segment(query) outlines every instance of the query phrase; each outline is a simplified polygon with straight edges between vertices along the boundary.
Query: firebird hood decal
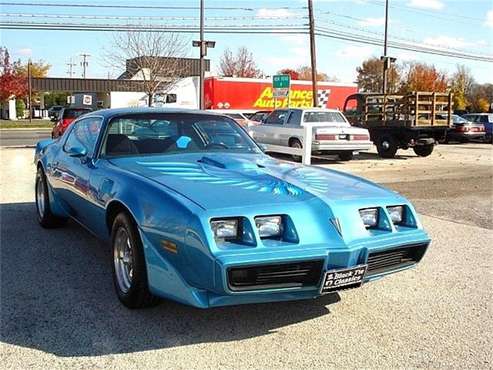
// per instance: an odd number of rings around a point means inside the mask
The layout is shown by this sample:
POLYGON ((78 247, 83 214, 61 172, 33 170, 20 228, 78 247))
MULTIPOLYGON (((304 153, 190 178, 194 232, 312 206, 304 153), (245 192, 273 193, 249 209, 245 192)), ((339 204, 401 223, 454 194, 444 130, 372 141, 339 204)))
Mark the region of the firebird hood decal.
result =
POLYGON ((271 204, 299 202, 315 198, 328 202, 366 198, 378 198, 387 197, 393 193, 363 179, 333 171, 315 167, 306 167, 296 164, 279 161, 263 155, 228 153, 209 153, 205 154, 193 153, 195 154, 152 156, 133 158, 118 158, 110 160, 115 165, 153 180, 177 191, 208 209, 228 207, 255 206, 271 204))

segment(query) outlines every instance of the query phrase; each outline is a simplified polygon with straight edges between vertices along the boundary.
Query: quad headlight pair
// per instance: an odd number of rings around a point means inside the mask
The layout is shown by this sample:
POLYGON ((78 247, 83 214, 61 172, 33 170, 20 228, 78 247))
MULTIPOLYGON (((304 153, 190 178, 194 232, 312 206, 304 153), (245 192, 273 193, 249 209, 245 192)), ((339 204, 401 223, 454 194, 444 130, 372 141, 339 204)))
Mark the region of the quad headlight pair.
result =
MULTIPOLYGON (((241 220, 238 218, 227 218, 223 219, 215 219, 211 221, 211 226, 215 239, 228 240, 235 240, 240 238, 242 232, 241 227, 241 220)), ((255 217, 255 224, 259 234, 260 238, 281 238, 282 234, 282 217, 277 215, 275 216, 263 216, 255 217)))
MULTIPOLYGON (((366 208, 359 210, 360 216, 366 228, 374 228, 378 226, 379 220, 379 208, 366 208)), ((400 205, 396 206, 390 206, 386 207, 387 211, 389 214, 392 222, 396 225, 402 224, 404 219, 404 206, 400 205)))

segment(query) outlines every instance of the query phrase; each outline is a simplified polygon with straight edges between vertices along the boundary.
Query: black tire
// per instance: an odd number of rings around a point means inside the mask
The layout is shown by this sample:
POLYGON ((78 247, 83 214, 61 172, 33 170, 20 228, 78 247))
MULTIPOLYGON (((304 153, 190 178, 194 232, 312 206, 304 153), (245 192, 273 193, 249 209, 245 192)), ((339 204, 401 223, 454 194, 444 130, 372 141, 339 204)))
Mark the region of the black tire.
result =
POLYGON ((434 146, 434 144, 430 144, 426 145, 421 145, 413 147, 415 154, 421 157, 425 157, 429 156, 433 152, 434 146))
POLYGON ((148 288, 147 271, 142 242, 134 222, 130 216, 126 212, 121 212, 115 217, 112 227, 112 253, 113 279, 115 290, 120 301, 127 307, 132 309, 149 307, 155 305, 159 300, 155 296, 150 293, 148 288), (122 289, 122 285, 117 276, 117 261, 121 258, 116 258, 118 250, 116 245, 118 233, 124 232, 120 230, 124 230, 128 238, 131 253, 132 269, 130 284, 127 290, 122 289))
POLYGON ((398 145, 396 140, 391 136, 390 136, 385 135, 378 138, 376 144, 378 153, 380 157, 385 158, 394 158, 396 153, 398 149, 398 145))
MULTIPOLYGON (((301 142, 297 139, 291 139, 289 145, 290 147, 295 148, 302 149, 303 147, 301 142)), ((292 155, 292 159, 297 162, 300 162, 302 159, 302 157, 297 155, 292 155)))
POLYGON ((63 226, 66 223, 67 219, 56 216, 52 213, 50 206, 49 199, 48 186, 45 175, 42 168, 39 167, 36 174, 35 187, 35 200, 38 219, 39 224, 44 228, 55 228, 63 226))
POLYGON ((349 161, 353 159, 353 152, 351 151, 346 151, 338 154, 340 160, 343 161, 349 161))

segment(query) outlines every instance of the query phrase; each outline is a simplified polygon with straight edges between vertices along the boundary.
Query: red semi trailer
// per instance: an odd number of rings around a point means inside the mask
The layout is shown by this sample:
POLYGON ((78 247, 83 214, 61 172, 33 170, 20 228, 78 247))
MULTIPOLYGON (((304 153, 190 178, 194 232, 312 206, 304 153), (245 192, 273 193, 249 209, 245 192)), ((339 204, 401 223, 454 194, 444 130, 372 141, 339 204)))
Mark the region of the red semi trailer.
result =
MULTIPOLYGON (((289 98, 273 99, 272 79, 231 78, 227 77, 210 77, 205 79, 204 85, 205 101, 206 109, 229 109, 252 110, 272 110, 275 108, 289 107, 294 108, 308 108, 312 107, 312 86, 311 81, 293 80, 291 82, 289 98)), ((333 82, 318 82, 317 86, 319 106, 324 108, 343 109, 346 98, 358 91, 356 84, 348 84, 333 82)))

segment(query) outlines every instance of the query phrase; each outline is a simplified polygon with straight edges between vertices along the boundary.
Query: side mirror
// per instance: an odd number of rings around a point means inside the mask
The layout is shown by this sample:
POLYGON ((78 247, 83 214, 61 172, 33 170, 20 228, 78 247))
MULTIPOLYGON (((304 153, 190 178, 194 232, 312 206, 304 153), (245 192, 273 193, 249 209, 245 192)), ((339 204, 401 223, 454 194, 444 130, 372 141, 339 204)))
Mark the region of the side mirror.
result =
POLYGON ((73 147, 68 150, 68 155, 72 157, 83 157, 87 155, 87 152, 86 148, 82 147, 73 147))
POLYGON ((257 143, 261 149, 263 153, 264 151, 264 154, 267 150, 267 145, 261 143, 257 143))

